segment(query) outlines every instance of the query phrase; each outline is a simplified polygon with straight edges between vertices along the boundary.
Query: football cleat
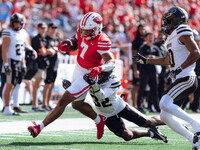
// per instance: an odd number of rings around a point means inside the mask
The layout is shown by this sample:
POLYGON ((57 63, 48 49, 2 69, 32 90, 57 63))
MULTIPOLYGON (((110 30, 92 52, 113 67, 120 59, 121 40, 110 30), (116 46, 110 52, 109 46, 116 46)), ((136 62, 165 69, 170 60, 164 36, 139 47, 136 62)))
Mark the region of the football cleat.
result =
POLYGON ((191 149, 193 150, 197 150, 199 149, 195 146, 191 149))
POLYGON ((28 113, 28 111, 23 110, 19 107, 14 107, 13 110, 18 113, 28 113))
POLYGON ((200 132, 196 132, 194 135, 193 140, 193 146, 192 150, 198 150, 200 147, 200 132))
POLYGON ((104 127, 106 119, 107 118, 101 115, 99 115, 101 120, 100 123, 96 124, 97 130, 97 139, 101 139, 104 133, 104 127))
POLYGON ((30 134, 33 138, 37 137, 40 132, 41 132, 40 127, 40 125, 38 125, 33 121, 31 122, 35 125, 34 126, 30 126, 29 125, 28 130, 31 134, 30 134))
POLYGON ((154 139, 161 140, 166 143, 168 142, 167 137, 163 134, 155 127, 151 127, 148 131, 152 133, 153 133, 152 139, 153 138, 154 139))

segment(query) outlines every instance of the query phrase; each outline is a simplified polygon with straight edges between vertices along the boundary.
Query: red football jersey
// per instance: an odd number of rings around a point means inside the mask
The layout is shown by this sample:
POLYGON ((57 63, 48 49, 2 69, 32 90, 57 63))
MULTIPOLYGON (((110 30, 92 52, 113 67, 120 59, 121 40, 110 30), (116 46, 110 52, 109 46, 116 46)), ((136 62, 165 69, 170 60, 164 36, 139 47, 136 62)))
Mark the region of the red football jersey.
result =
POLYGON ((84 38, 81 38, 80 34, 80 30, 77 30, 78 48, 78 52, 77 61, 80 66, 84 68, 88 69, 102 65, 102 58, 100 54, 104 53, 109 51, 111 47, 111 42, 107 35, 106 34, 102 32, 97 36, 96 37, 89 40, 85 40, 84 38))

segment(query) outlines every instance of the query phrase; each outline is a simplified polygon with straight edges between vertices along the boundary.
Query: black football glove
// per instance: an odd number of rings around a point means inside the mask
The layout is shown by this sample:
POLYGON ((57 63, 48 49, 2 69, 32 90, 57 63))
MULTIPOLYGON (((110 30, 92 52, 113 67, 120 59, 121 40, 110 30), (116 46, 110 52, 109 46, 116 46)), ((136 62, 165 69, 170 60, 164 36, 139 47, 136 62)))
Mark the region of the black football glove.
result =
POLYGON ((89 74, 85 74, 83 78, 84 78, 85 81, 89 84, 93 91, 95 93, 99 91, 100 91, 100 87, 99 86, 95 81, 94 79, 89 77, 89 74))
POLYGON ((4 66, 5 74, 8 75, 11 73, 11 68, 10 68, 8 63, 5 63, 4 66))
POLYGON ((135 54, 132 58, 135 62, 142 64, 146 64, 147 58, 139 53, 138 52, 136 56, 135 54))
POLYGON ((27 71, 26 66, 22 66, 21 68, 21 72, 22 78, 24 78, 26 74, 27 71))
POLYGON ((85 74, 83 78, 89 85, 91 85, 95 84, 95 80, 94 79, 89 77, 89 74, 85 74))
POLYGON ((69 87, 71 86, 71 82, 68 80, 65 79, 62 81, 62 85, 65 90, 69 87))
POLYGON ((179 66, 176 70, 173 70, 169 73, 168 78, 171 78, 172 80, 176 79, 176 77, 182 70, 183 69, 179 66))
POLYGON ((30 59, 34 59, 35 55, 33 51, 31 50, 27 50, 26 53, 26 57, 30 59))

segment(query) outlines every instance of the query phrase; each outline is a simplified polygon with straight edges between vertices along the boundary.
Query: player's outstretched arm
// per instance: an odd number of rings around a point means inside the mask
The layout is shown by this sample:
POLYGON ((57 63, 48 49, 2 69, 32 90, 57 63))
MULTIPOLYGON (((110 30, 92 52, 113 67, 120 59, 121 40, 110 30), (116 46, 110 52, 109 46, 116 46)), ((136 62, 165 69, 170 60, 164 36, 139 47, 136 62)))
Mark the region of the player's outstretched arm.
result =
POLYGON ((160 57, 162 58, 158 57, 160 58, 148 58, 146 63, 148 64, 157 65, 170 65, 169 56, 167 52, 165 57, 160 57))

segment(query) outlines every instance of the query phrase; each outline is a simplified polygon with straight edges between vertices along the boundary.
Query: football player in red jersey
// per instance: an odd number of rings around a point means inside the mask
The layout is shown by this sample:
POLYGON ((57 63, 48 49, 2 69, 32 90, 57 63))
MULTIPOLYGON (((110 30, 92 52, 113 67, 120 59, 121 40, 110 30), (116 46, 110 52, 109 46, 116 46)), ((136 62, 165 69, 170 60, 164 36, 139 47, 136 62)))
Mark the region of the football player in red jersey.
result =
POLYGON ((111 46, 111 42, 107 35, 102 32, 102 17, 98 13, 92 12, 88 12, 90 13, 85 14, 81 20, 79 27, 75 36, 70 39, 65 40, 58 46, 58 50, 62 52, 70 52, 78 49, 77 64, 75 70, 73 74, 73 78, 71 82, 72 83, 63 95, 57 105, 47 116, 40 124, 36 124, 33 126, 29 126, 28 129, 32 136, 35 137, 38 135, 43 128, 58 118, 64 112, 65 108, 68 104, 72 102, 73 108, 77 109, 82 113, 95 121, 97 128, 97 139, 99 139, 103 136, 104 126, 105 123, 102 116, 97 115, 96 113, 89 104, 84 102, 85 97, 89 90, 90 86, 82 77, 87 73, 89 73, 89 77, 95 79, 97 82, 97 75, 103 71, 107 71, 112 70, 115 66, 115 62, 111 52, 110 51, 111 46))

